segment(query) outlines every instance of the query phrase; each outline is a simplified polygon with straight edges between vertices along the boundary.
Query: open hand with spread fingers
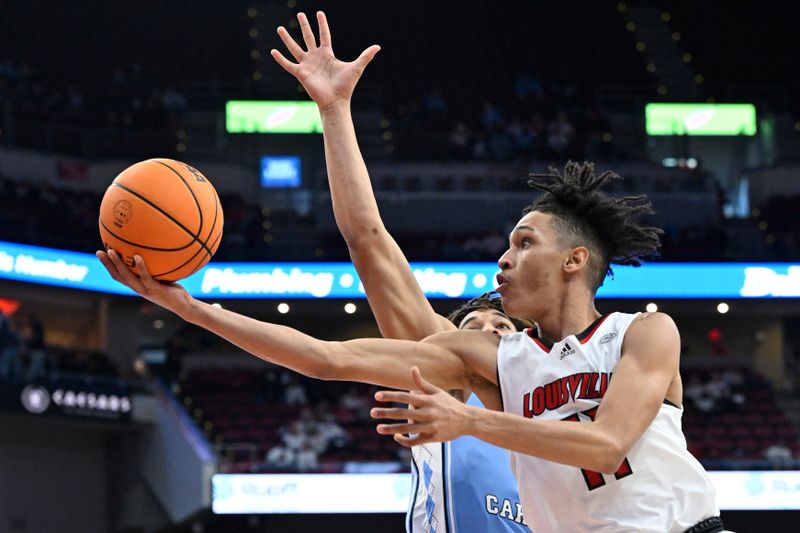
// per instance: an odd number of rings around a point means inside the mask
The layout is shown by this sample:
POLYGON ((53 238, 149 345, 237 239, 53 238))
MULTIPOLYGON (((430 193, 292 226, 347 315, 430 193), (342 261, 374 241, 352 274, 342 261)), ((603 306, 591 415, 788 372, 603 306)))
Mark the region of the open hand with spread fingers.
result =
POLYGON ((375 394, 376 400, 383 402, 392 402, 408 404, 410 408, 373 408, 370 413, 372 418, 381 419, 403 420, 403 422, 392 424, 378 424, 377 433, 392 435, 397 442, 408 447, 433 442, 442 442, 449 441, 469 433, 470 412, 473 408, 462 403, 443 390, 425 380, 417 367, 413 367, 411 373, 418 392, 388 391, 380 391, 375 394), (404 434, 416 435, 410 437, 404 434))
POLYGON ((325 14, 319 10, 317 17, 319 28, 319 43, 318 45, 306 15, 301 12, 297 16, 305 45, 305 50, 292 38, 283 26, 278 27, 277 33, 297 63, 292 62, 276 49, 271 49, 271 54, 281 67, 297 78, 311 98, 316 102, 321 111, 340 103, 348 103, 356 85, 366 67, 381 48, 375 44, 363 51, 357 59, 351 62, 344 62, 337 59, 333 51, 330 31, 325 14))
POLYGON ((125 285, 146 299, 186 319, 188 315, 194 300, 182 286, 173 282, 161 282, 152 278, 141 256, 136 255, 134 258, 139 276, 133 273, 123 261, 119 254, 110 248, 108 252, 98 251, 96 255, 113 279, 125 285))

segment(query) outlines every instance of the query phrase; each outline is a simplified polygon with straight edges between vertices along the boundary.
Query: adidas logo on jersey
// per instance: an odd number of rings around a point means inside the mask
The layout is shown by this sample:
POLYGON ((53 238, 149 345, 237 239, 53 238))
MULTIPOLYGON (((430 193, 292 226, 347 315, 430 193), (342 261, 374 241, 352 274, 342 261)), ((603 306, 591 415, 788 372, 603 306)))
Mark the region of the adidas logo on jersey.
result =
POLYGON ((561 350, 559 359, 562 360, 566 357, 575 353, 575 349, 574 349, 567 343, 566 342, 564 346, 561 350))

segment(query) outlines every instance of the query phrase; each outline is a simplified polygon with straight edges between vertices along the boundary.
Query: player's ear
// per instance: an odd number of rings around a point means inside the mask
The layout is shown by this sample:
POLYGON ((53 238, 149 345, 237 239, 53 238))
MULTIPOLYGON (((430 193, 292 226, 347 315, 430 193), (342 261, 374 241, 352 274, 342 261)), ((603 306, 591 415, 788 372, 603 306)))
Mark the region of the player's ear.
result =
POLYGON ((589 250, 584 246, 580 246, 570 250, 564 260, 563 268, 565 273, 574 274, 587 267, 589 259, 589 250))

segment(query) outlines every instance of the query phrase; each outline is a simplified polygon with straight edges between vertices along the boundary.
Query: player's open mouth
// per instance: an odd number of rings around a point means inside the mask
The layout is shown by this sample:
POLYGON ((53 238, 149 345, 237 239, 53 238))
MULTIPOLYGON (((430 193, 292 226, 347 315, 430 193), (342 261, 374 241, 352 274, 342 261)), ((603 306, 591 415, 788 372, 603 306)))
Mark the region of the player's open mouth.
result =
POLYGON ((497 274, 496 279, 497 284, 497 288, 496 290, 501 293, 507 286, 509 282, 509 280, 501 274, 497 274))

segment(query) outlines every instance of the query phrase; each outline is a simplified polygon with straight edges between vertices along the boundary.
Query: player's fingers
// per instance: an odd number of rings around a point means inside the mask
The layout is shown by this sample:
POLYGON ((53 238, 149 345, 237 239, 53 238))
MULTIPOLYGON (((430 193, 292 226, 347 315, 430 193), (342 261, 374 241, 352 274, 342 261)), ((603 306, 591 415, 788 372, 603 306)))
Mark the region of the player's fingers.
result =
POLYGON ((144 287, 141 282, 141 281, 128 267, 120 256, 115 250, 111 249, 107 252, 109 257, 116 267, 118 277, 117 280, 141 294, 144 292, 144 287))
POLYGON ((359 71, 363 72, 366 67, 380 50, 381 49, 379 45, 372 45, 363 51, 361 54, 354 62, 359 71))
POLYGON ((423 397, 417 394, 417 396, 406 391, 380 391, 375 394, 375 399, 381 402, 393 402, 414 405, 416 406, 418 401, 423 397))
POLYGON ((297 17, 299 22, 303 37, 308 51, 310 51, 317 48, 315 38, 309 22, 304 12, 300 12, 297 17))
POLYGON ((411 371, 412 379, 416 386, 418 390, 424 393, 429 394, 433 394, 439 391, 440 389, 427 381, 423 378, 417 366, 413 366, 411 371))
POLYGON ((319 27, 320 39, 320 46, 332 47, 332 43, 330 31, 326 16, 323 11, 318 11, 316 15, 319 27))
POLYGON ((140 278, 145 285, 154 282, 154 281, 149 272, 142 257, 138 255, 134 255, 134 261, 140 278))
POLYGON ((97 257, 115 281, 121 282, 116 266, 111 260, 106 252, 102 251, 97 251, 96 254, 97 257))
POLYGON ((420 434, 413 437, 409 437, 405 435, 401 434, 395 434, 393 438, 397 442, 403 446, 407 447, 411 447, 429 443, 432 442, 438 442, 434 436, 430 435, 420 434))
POLYGON ((271 54, 278 64, 288 72, 293 75, 296 75, 300 65, 293 63, 283 56, 280 52, 275 49, 271 49, 271 54))
POLYGON ((370 417, 377 419, 407 420, 410 421, 425 422, 430 421, 430 415, 425 411, 417 409, 395 408, 373 408, 370 412, 370 417))
POLYGON ((398 423, 396 424, 378 424, 376 427, 377 432, 384 435, 413 434, 423 435, 432 433, 434 429, 432 425, 427 423, 398 423))
POLYGON ((278 35, 287 48, 291 54, 298 62, 302 61, 305 52, 299 45, 291 36, 283 26, 279 26, 277 30, 278 35))

